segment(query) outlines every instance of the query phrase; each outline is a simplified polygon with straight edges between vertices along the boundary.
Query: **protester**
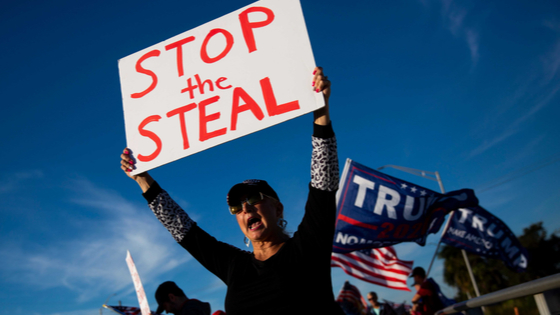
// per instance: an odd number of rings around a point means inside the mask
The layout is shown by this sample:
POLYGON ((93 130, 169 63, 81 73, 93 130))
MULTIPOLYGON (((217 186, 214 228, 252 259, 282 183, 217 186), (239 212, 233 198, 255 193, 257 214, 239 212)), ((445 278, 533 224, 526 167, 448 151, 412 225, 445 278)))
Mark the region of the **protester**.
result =
POLYGON ((414 286, 417 290, 417 292, 412 299, 413 307, 413 314, 424 315, 432 315, 439 310, 443 308, 443 304, 442 304, 438 295, 437 291, 432 282, 426 280, 426 275, 425 270, 421 267, 415 267, 410 277, 414 278, 414 286))
POLYGON ((200 301, 195 299, 189 299, 179 287, 173 281, 168 281, 159 285, 156 291, 155 296, 158 306, 156 313, 163 314, 163 311, 177 315, 210 315, 211 311, 210 303, 200 301))
POLYGON ((367 295, 367 299, 369 303, 368 307, 367 308, 367 314, 370 315, 380 315, 382 307, 381 303, 378 302, 378 297, 376 293, 374 292, 369 292, 367 295))
POLYGON ((396 315, 396 313, 392 306, 387 303, 381 303, 378 301, 378 297, 376 293, 374 292, 369 292, 367 295, 367 299, 369 303, 366 314, 369 315, 396 315))
MULTIPOLYGON (((314 112, 314 129, 312 143, 311 179, 304 218, 292 238, 285 232, 284 207, 276 193, 264 180, 247 180, 232 187, 227 196, 227 202, 247 240, 246 244, 252 243, 253 252, 244 251, 216 240, 197 225, 146 172, 138 175, 129 175, 135 160, 126 148, 121 156, 121 168, 138 183, 154 214, 170 232, 176 241, 182 246, 206 268, 222 280, 227 286, 225 310, 228 315, 244 314, 344 314, 335 302, 332 287, 330 263, 336 211, 335 193, 338 187, 339 175, 336 142, 330 120, 328 107, 331 85, 321 68, 316 68, 309 87, 324 97, 326 106, 314 112)), ((251 151, 257 151, 252 157, 265 153, 257 144, 251 151)))

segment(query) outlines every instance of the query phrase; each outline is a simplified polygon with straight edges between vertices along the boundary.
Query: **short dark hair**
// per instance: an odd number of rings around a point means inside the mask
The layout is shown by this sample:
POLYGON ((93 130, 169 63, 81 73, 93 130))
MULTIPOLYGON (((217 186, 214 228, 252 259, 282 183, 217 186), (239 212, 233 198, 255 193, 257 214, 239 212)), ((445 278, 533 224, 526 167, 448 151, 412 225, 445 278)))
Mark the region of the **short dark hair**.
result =
POLYGON ((155 297, 158 304, 158 307, 155 313, 162 314, 164 310, 164 303, 169 301, 169 295, 170 293, 176 296, 181 297, 186 297, 182 289, 179 288, 173 281, 167 281, 159 285, 155 293, 155 297))
POLYGON ((169 296, 168 296, 170 293, 176 296, 181 297, 186 297, 182 289, 179 288, 174 282, 170 281, 167 281, 161 284, 160 284, 155 293, 155 297, 158 304, 162 304, 165 302, 169 301, 169 296))
POLYGON ((421 267, 415 267, 410 277, 416 276, 420 276, 420 277, 424 278, 426 277, 426 273, 425 270, 421 267))

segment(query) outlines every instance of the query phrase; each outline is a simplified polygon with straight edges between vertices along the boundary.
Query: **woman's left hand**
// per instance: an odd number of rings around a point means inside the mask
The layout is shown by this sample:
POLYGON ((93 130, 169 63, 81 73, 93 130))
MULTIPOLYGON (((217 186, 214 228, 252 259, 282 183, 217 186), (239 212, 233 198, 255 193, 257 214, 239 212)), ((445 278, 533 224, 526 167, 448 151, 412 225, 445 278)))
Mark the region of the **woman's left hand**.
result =
POLYGON ((326 75, 325 76, 322 67, 316 67, 313 73, 314 75, 312 85, 313 88, 316 93, 323 93, 324 98, 326 106, 314 112, 315 124, 322 125, 326 125, 330 122, 329 109, 329 99, 331 91, 331 83, 326 75))

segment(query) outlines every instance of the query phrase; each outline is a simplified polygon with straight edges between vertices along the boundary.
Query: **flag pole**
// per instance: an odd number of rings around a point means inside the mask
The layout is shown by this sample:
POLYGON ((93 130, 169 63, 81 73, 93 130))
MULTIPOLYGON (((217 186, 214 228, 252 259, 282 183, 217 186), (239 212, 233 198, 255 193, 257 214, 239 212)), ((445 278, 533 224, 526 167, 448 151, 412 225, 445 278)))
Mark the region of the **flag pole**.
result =
MULTIPOLYGON (((461 249, 462 255, 464 259, 467 269, 477 297, 481 296, 480 295, 480 294, 477 283, 474 277, 470 263, 468 259, 466 251, 463 249, 461 249)), ((453 213, 452 212, 448 218, 445 228, 442 232, 440 239, 437 246, 436 250, 432 259, 432 263, 433 263, 435 256, 436 256, 443 237, 447 231, 448 228, 452 217, 455 214, 453 213)), ((445 193, 441 179, 438 172, 436 170, 435 174, 442 193, 446 194, 445 193)), ((432 265, 433 264, 430 264, 430 269, 432 265)), ((429 275, 429 270, 428 273, 429 275)))
MULTIPOLYGON (((376 169, 381 170, 388 167, 394 168, 408 173, 426 178, 438 182, 441 192, 445 195, 445 190, 440 176, 438 172, 432 172, 414 169, 400 166, 392 165, 385 165, 376 169)), ((464 260, 472 283, 478 298, 480 295, 479 290, 466 253, 464 249, 461 249, 464 260)), ((426 274, 426 278, 429 275, 431 268, 436 256, 443 237, 449 226, 453 213, 451 213, 447 220, 446 225, 442 233, 437 245, 436 250, 433 256, 430 264, 426 274)))

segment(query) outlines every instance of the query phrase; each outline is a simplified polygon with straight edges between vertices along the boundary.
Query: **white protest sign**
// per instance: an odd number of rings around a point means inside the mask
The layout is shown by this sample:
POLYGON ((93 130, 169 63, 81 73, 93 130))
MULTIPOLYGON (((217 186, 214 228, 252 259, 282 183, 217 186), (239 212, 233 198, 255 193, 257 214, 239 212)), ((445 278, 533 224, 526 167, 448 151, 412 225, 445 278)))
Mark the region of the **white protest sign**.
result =
POLYGON ((127 251, 127 255, 126 260, 134 284, 138 299, 142 315, 151 315, 151 311, 146 297, 145 292, 143 287, 138 273, 133 260, 131 256, 129 251, 127 251))
POLYGON ((127 144, 136 160, 136 168, 131 174, 137 174, 184 157, 313 111, 324 106, 322 93, 313 92, 312 81, 315 64, 299 0, 262 0, 119 60, 119 68, 124 111, 127 144))

